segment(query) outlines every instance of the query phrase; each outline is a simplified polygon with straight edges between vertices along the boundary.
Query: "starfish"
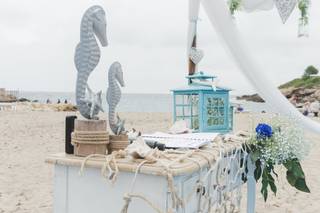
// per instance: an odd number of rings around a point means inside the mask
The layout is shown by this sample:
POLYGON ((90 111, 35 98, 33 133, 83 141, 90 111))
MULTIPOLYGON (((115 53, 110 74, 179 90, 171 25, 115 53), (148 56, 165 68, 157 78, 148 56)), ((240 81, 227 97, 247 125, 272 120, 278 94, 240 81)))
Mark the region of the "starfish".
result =
POLYGON ((87 106, 90 106, 90 118, 93 118, 94 111, 96 108, 103 112, 104 112, 102 105, 102 100, 101 95, 102 97, 102 91, 97 92, 99 93, 94 93, 91 89, 87 83, 87 90, 86 97, 80 100, 85 103, 89 105, 87 106))

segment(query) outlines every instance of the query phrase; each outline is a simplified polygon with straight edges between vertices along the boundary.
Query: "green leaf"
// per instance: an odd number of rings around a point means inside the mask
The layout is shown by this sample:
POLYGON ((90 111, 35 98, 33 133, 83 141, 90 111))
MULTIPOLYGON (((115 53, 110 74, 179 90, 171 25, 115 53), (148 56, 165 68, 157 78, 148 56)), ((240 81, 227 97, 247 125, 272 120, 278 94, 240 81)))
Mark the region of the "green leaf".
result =
POLYGON ((298 178, 294 186, 295 188, 303 192, 310 193, 310 191, 307 185, 306 186, 306 182, 304 178, 298 178))
POLYGON ((251 153, 251 158, 253 162, 256 162, 260 159, 261 153, 259 150, 256 150, 251 153))
POLYGON ((267 201, 268 193, 268 185, 269 183, 268 178, 268 174, 266 169, 264 169, 262 175, 262 185, 261 192, 264 198, 265 203, 267 201))
POLYGON ((295 177, 300 178, 305 178, 305 176, 301 166, 299 162, 294 162, 293 165, 292 170, 291 170, 293 173, 295 177))
POLYGON ((272 170, 273 174, 277 177, 275 178, 278 178, 278 174, 274 171, 274 168, 272 168, 272 170))
POLYGON ((260 192, 263 194, 264 199, 265 203, 267 201, 268 193, 267 189, 264 189, 264 190, 260 192))
MULTIPOLYGON (((270 173, 270 172, 267 173, 268 181, 268 182, 272 191, 274 192, 275 195, 277 191, 277 188, 275 184, 275 180, 274 179, 270 173)), ((273 166, 272 167, 273 169, 273 166)))
POLYGON ((291 160, 289 161, 287 161, 284 163, 283 164, 287 170, 291 171, 293 166, 293 161, 291 160))
POLYGON ((300 163, 297 159, 295 159, 285 163, 284 166, 288 169, 287 174, 287 180, 291 186, 292 186, 301 191, 308 193, 310 193, 310 190, 307 185, 305 180, 305 176, 300 163))
POLYGON ((276 196, 277 190, 277 188, 274 182, 273 181, 269 181, 269 184, 271 189, 276 196))
POLYGON ((262 171, 261 164, 260 160, 257 160, 255 164, 256 168, 254 172, 254 175, 256 182, 259 180, 262 174, 262 171))
POLYGON ((296 182, 297 180, 297 176, 296 178, 292 172, 288 170, 287 173, 287 177, 286 175, 287 180, 290 185, 295 187, 296 182))

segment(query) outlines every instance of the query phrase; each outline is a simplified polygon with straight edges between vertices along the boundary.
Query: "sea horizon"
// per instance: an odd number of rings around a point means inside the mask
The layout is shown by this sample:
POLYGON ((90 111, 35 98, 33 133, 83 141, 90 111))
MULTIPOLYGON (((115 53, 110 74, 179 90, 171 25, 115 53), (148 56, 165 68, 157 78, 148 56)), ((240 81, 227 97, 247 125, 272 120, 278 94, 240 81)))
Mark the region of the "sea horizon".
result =
MULTIPOLYGON (((123 93, 120 102, 117 107, 117 112, 161 112, 172 113, 173 100, 172 95, 173 94, 167 93, 123 93)), ((51 103, 58 103, 58 99, 62 104, 66 99, 68 103, 75 104, 75 92, 56 92, 34 91, 19 91, 19 98, 25 98, 31 101, 41 103, 46 103, 49 98, 51 103)), ((231 99, 230 101, 234 106, 239 104, 247 111, 254 112, 269 111, 273 111, 265 103, 261 103, 249 102, 241 100, 241 101, 236 99, 237 95, 231 95, 231 99)), ((106 95, 107 94, 103 93, 102 98, 104 108, 107 108, 106 99, 106 95)))

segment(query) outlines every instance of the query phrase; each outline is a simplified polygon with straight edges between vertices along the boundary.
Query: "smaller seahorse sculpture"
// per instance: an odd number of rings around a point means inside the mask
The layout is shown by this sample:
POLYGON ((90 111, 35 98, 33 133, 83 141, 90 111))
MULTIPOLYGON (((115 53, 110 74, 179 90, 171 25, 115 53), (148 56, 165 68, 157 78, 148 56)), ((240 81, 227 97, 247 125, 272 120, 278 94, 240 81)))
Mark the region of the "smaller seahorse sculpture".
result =
POLYGON ((124 125, 125 121, 120 119, 121 118, 117 115, 116 117, 116 110, 115 110, 117 105, 120 101, 121 97, 121 90, 120 86, 124 87, 123 73, 121 65, 119 62, 114 62, 110 67, 108 73, 108 83, 109 83, 107 91, 107 95, 106 99, 109 106, 109 124, 111 129, 114 134, 119 135, 125 133, 125 130, 124 125))

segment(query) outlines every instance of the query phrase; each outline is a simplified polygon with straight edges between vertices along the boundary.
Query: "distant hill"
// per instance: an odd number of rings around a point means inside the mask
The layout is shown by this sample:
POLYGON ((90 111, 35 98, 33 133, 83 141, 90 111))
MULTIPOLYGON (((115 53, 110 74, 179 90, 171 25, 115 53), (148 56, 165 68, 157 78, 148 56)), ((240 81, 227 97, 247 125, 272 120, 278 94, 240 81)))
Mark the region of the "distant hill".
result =
MULTIPOLYGON (((292 96, 296 96, 298 104, 299 103, 303 103, 308 101, 311 102, 314 100, 319 100, 320 102, 320 76, 304 76, 300 78, 297 78, 279 86, 279 88, 283 95, 284 95, 288 98, 291 98, 292 96)), ((264 102, 264 101, 258 94, 255 94, 251 95, 244 95, 236 98, 239 100, 243 100, 257 102, 264 102)))
POLYGON ((296 88, 300 88, 300 87, 309 89, 314 88, 319 88, 320 86, 320 76, 308 76, 310 77, 302 78, 297 78, 293 80, 279 86, 279 89, 296 88))

